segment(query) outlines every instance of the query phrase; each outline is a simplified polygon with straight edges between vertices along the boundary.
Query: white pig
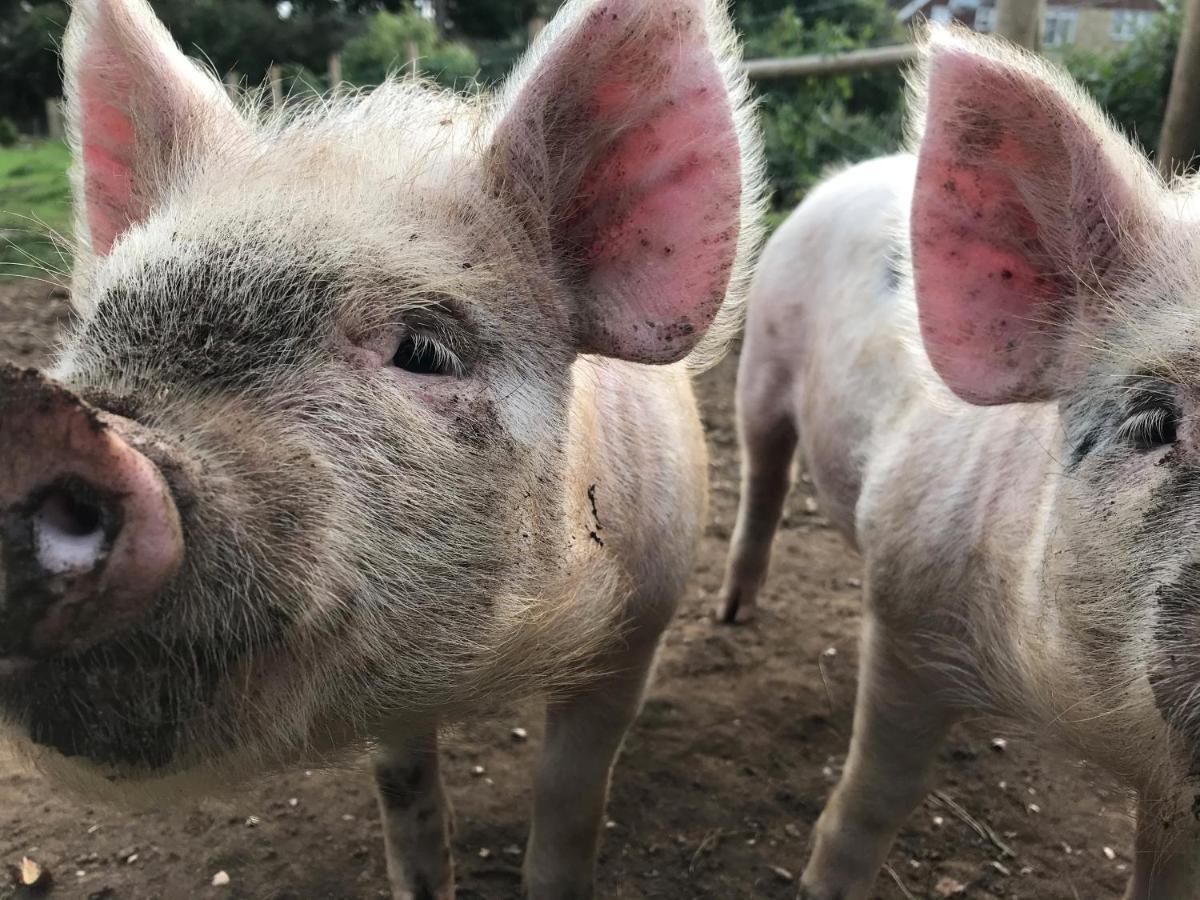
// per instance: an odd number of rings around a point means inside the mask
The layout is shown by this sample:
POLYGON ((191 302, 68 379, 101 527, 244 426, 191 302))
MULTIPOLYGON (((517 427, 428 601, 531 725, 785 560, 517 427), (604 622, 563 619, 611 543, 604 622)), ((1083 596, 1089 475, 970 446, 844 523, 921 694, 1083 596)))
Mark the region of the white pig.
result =
POLYGON ((1107 768, 1138 794, 1136 862, 1128 896, 1140 900, 1200 898, 1200 325, 1200 229, 1190 183, 1167 185, 1061 70, 994 40, 937 30, 925 48, 913 92, 915 154, 875 160, 845 171, 817 188, 770 241, 753 284, 737 394, 745 480, 719 617, 748 619, 761 586, 795 448, 800 443, 823 510, 865 558, 865 617, 853 735, 844 773, 816 826, 813 851, 802 878, 802 896, 819 900, 865 899, 898 829, 928 789, 939 746, 949 726, 966 712, 1001 714, 1107 768))
POLYGON ((219 81, 187 61, 143 0, 76 0, 63 49, 78 218, 73 293, 79 316, 50 375, 0 368, 0 712, 9 737, 47 773, 108 796, 172 797, 373 744, 395 898, 452 898, 454 889, 436 744, 439 727, 520 696, 551 693, 524 873, 528 897, 589 897, 610 767, 642 696, 659 638, 686 583, 705 516, 706 456, 688 371, 717 351, 736 320, 762 194, 760 161, 729 19, 720 0, 571 0, 498 95, 456 96, 410 79, 289 114, 262 117, 228 99, 219 81))

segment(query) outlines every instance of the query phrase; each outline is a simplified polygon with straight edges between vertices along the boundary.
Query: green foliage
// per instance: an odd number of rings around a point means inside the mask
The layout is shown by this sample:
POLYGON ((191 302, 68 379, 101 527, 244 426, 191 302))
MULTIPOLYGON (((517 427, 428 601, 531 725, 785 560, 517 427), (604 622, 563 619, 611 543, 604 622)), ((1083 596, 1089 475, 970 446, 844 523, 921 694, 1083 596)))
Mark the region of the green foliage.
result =
POLYGON ((490 39, 502 38, 525 30, 527 23, 538 14, 548 18, 559 4, 556 0, 549 2, 534 0, 447 0, 448 13, 456 34, 464 37, 490 39))
POLYGON ((14 146, 17 142, 19 138, 18 130, 15 124, 12 120, 6 117, 0 117, 0 148, 6 148, 14 146))
POLYGON ((8 4, 0 18, 0 113, 13 118, 26 127, 32 128, 44 116, 44 99, 61 94, 58 56, 55 49, 60 45, 68 14, 66 0, 30 4, 8 4))
POLYGON ((1182 27, 1182 14, 1177 6, 1155 17, 1154 23, 1118 52, 1107 54, 1078 50, 1068 53, 1064 61, 1069 71, 1097 100, 1122 129, 1149 151, 1157 150, 1174 61, 1182 27))
POLYGON ((29 147, 0 149, 0 276, 24 276, 41 277, 46 267, 62 271, 67 266, 51 235, 69 236, 71 220, 70 193, 66 174, 70 159, 66 146, 57 142, 41 142, 29 147))
MULTIPOLYGON (((901 139, 902 78, 898 72, 879 72, 853 76, 817 77, 764 83, 761 92, 761 115, 769 175, 774 189, 774 204, 777 209, 792 208, 831 165, 896 151, 901 139)), ((829 2, 798 4, 772 0, 742 0, 737 7, 747 58, 782 57, 841 51, 900 41, 895 16, 882 0, 845 0, 837 3, 837 13, 824 11, 829 2)))
POLYGON ((420 71, 449 86, 474 77, 478 71, 479 65, 472 51, 463 44, 441 40, 433 23, 412 10, 397 14, 381 11, 372 16, 366 30, 347 44, 342 55, 344 77, 349 82, 360 85, 378 84, 391 72, 403 69, 407 63, 410 45, 416 49, 420 71))

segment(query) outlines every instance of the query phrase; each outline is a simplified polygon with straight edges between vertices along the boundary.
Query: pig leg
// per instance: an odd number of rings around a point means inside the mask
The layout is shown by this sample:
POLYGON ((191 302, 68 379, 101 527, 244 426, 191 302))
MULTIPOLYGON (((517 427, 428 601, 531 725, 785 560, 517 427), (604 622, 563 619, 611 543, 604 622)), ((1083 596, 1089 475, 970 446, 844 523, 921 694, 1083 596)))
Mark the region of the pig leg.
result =
POLYGON ((1200 843, 1200 828, 1190 807, 1192 802, 1190 795, 1181 804, 1179 791, 1154 792, 1164 800, 1151 800, 1144 794, 1139 797, 1134 869, 1124 900, 1165 900, 1169 898, 1200 898, 1200 855, 1196 852, 1200 843))
POLYGON ((432 735, 418 743, 399 741, 383 744, 375 761, 375 775, 385 835, 388 874, 394 900, 454 900, 453 868, 448 839, 451 823, 451 813, 440 775, 436 737, 432 735))
POLYGON ((748 338, 740 361, 737 393, 738 423, 742 457, 742 480, 738 511, 725 578, 715 611, 716 620, 725 623, 749 622, 755 616, 757 595, 766 576, 772 544, 790 484, 790 470, 797 443, 797 432, 789 409, 790 395, 786 376, 777 366, 761 359, 755 345, 762 342, 748 338))
POLYGON ((884 629, 868 615, 864 628, 852 739, 845 770, 815 827, 812 853, 801 880, 801 897, 810 900, 868 900, 876 874, 886 858, 898 829, 927 792, 938 750, 955 715, 936 701, 933 686, 908 663, 912 656, 889 638, 884 629))
POLYGON ((641 698, 652 669, 656 640, 617 659, 610 674, 548 707, 544 748, 535 779, 533 822, 525 863, 525 889, 528 900, 585 900, 592 897, 595 861, 612 767, 626 732, 640 708, 641 698))

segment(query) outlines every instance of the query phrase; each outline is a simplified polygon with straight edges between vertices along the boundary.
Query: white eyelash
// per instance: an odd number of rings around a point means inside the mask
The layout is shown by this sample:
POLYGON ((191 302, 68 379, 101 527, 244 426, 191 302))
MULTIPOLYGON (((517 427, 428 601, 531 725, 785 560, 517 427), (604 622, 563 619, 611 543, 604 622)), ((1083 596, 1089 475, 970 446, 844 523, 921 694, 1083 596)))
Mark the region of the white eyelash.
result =
POLYGON ((1159 437, 1164 433, 1174 417, 1169 409, 1159 407, 1134 413, 1122 424, 1118 432, 1118 437, 1123 440, 1128 440, 1142 446, 1152 446, 1170 441, 1160 441, 1159 437))
POLYGON ((414 329, 405 333, 404 340, 412 342, 419 353, 431 352, 438 363, 438 368, 455 377, 463 377, 467 369, 460 357, 442 342, 425 331, 414 329))

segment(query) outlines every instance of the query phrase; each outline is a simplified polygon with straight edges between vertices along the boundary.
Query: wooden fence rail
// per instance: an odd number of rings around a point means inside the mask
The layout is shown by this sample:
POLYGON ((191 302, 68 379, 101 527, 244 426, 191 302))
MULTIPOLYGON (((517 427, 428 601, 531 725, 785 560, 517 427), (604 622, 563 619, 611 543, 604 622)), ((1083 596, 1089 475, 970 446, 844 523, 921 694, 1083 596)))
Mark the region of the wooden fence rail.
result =
POLYGON ((743 69, 751 80, 759 81, 798 77, 843 75, 897 67, 915 60, 917 56, 916 47, 910 44, 890 46, 787 58, 774 58, 747 60, 743 63, 743 69))

